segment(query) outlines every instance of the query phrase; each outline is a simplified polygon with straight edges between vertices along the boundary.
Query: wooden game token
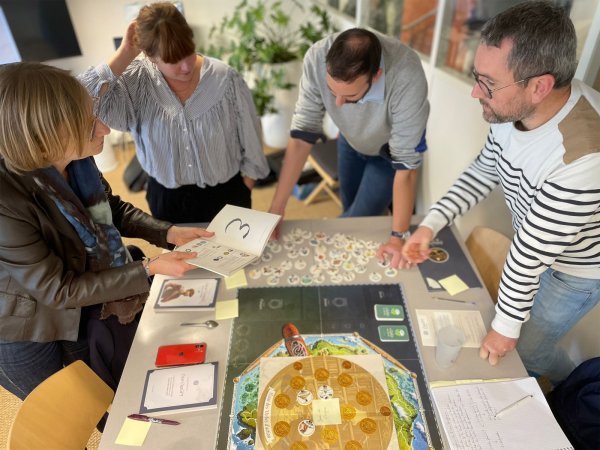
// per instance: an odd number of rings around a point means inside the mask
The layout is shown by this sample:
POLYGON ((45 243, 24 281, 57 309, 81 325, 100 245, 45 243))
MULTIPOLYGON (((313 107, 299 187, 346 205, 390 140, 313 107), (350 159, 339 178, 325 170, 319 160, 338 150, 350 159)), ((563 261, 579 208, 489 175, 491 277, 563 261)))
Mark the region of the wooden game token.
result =
POLYGON ((279 284, 280 277, 276 275, 272 275, 267 278, 267 284, 271 286, 275 286, 279 284))
POLYGON ((303 419, 298 425, 298 433, 304 437, 309 437, 313 435, 315 431, 316 427, 312 421, 308 419, 303 419))
POLYGON ((367 270, 366 264, 358 264, 354 267, 354 271, 359 274, 362 274, 366 272, 367 270))
POLYGON ((300 255, 305 257, 309 255, 311 252, 309 248, 307 247, 301 247, 299 250, 300 255))
POLYGON ((307 405, 311 403, 313 399, 313 395, 311 391, 305 389, 301 389, 297 394, 296 398, 296 402, 300 405, 304 406, 307 405))
POLYGON ((347 387, 353 384, 353 379, 351 375, 344 373, 343 373, 338 376, 337 380, 340 385, 344 387, 347 387))
POLYGON ((337 429, 329 426, 326 426, 322 428, 321 433, 321 437, 326 443, 331 444, 335 443, 338 439, 339 435, 337 429))
POLYGON ((388 267, 384 272, 386 276, 391 278, 397 276, 398 272, 398 270, 394 268, 390 267, 388 267))
POLYGON ((293 259, 294 259, 298 258, 299 254, 299 252, 295 249, 290 249, 287 254, 288 258, 293 259))
POLYGON ((317 393, 319 398, 324 400, 329 399, 333 397, 333 390, 331 386, 325 384, 318 387, 317 393))
POLYGON ((285 271, 289 270, 293 267, 293 263, 291 261, 287 260, 283 260, 280 264, 280 268, 285 271))
POLYGON ((294 389, 300 390, 301 389, 305 386, 305 381, 304 377, 300 376, 294 376, 290 381, 290 386, 294 389))
POLYGON ((335 284, 339 284, 343 282, 343 277, 341 274, 335 273, 336 274, 332 274, 330 277, 331 282, 335 284))
POLYGON ((350 282, 354 280, 356 276, 354 272, 343 272, 342 275, 343 281, 348 282, 350 282))
POLYGON ((314 372, 314 376, 317 381, 323 381, 327 380, 328 377, 329 379, 329 372, 327 369, 323 368, 319 368, 314 372))
POLYGON ((382 261, 377 260, 377 265, 380 267, 385 268, 389 267, 390 263, 391 262, 387 259, 383 259, 382 261))
POLYGON ((352 363, 350 361, 344 360, 342 363, 342 367, 345 369, 350 369, 352 367, 352 363))
POLYGON ((295 248, 295 244, 293 242, 289 241, 287 242, 285 242, 283 246, 285 250, 289 251, 295 248))
POLYGON ((253 269, 248 272, 248 276, 252 279, 258 279, 261 277, 261 273, 259 270, 253 269))
POLYGON ((299 371, 302 370, 303 366, 303 364, 301 362, 297 361, 298 362, 294 362, 293 367, 294 369, 299 371))
POLYGON ((365 391, 358 391, 356 395, 356 399, 359 404, 363 406, 365 406, 371 403, 372 402, 372 398, 371 394, 365 391))
POLYGON ((308 285, 312 284, 313 280, 313 278, 309 275, 305 275, 301 277, 301 281, 300 279, 302 285, 308 285))
POLYGON ((391 415, 391 410, 390 408, 386 406, 382 406, 380 409, 380 413, 384 416, 388 416, 391 415))
POLYGON ((300 441, 297 441, 291 444, 290 450, 308 450, 308 449, 307 445, 300 441))
POLYGON ((441 263, 445 262, 449 259, 449 255, 447 251, 441 248, 437 247, 432 247, 430 251, 428 258, 431 262, 441 263))
POLYGON ((279 437, 284 437, 288 435, 290 431, 291 428, 289 423, 282 421, 278 421, 273 427, 273 432, 279 437))
POLYGON ((261 258, 263 262, 268 262, 272 260, 272 254, 269 252, 264 252, 261 258))
POLYGON ((340 406, 340 411, 342 419, 349 421, 353 419, 356 415, 357 411, 356 410, 352 405, 348 404, 344 404, 340 406))
POLYGON ((279 395, 275 396, 274 401, 275 405, 279 408, 286 408, 291 402, 291 400, 289 396, 285 394, 277 394, 279 395))
POLYGON ((300 278, 298 275, 294 274, 287 276, 287 280, 288 284, 293 285, 298 285, 300 282, 300 278))
POLYGON ((368 418, 365 418, 359 422, 359 426, 362 431, 367 434, 372 434, 377 430, 377 426, 376 422, 372 419, 368 418))
POLYGON ((362 445, 358 442, 354 440, 351 440, 346 443, 344 447, 344 450, 362 450, 362 445))
POLYGON ((306 261, 302 260, 298 260, 294 262, 294 268, 297 270, 301 270, 305 269, 307 264, 306 261))
POLYGON ((380 273, 376 272, 373 272, 369 274, 369 280, 373 282, 377 282, 381 281, 382 277, 380 273))

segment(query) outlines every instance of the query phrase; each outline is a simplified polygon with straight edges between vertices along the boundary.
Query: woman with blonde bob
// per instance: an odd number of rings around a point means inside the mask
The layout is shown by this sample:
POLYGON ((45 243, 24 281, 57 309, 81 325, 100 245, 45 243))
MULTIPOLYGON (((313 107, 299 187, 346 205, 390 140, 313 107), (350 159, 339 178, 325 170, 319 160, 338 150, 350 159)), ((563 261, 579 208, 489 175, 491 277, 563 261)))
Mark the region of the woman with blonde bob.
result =
POLYGON ((95 116, 97 104, 78 81, 63 70, 36 63, 17 63, 0 66, 0 247, 0 385, 23 400, 43 380, 76 359, 86 360, 114 389, 119 378, 137 325, 136 318, 149 292, 149 276, 159 273, 178 277, 194 267, 185 261, 195 255, 171 251, 151 259, 133 261, 120 236, 143 238, 158 246, 180 245, 192 239, 213 234, 198 228, 182 228, 157 220, 114 195, 95 165, 93 157, 102 151, 104 138, 110 129, 95 116))
POLYGON ((173 3, 163 2, 142 7, 136 20, 129 25, 121 45, 108 63, 90 69, 79 77, 93 95, 102 96, 104 102, 99 117, 112 128, 130 132, 135 142, 139 162, 149 176, 146 198, 154 217, 176 223, 208 222, 227 204, 251 208, 251 191, 256 180, 268 176, 269 168, 263 152, 260 125, 250 91, 239 74, 219 60, 196 54, 192 29, 173 3))

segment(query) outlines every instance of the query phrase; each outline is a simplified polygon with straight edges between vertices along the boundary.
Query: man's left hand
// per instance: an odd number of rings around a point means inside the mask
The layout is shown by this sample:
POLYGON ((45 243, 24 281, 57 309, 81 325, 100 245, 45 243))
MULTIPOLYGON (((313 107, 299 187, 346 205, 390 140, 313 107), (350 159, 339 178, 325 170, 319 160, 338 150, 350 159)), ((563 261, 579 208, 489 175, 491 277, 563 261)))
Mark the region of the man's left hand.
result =
POLYGON ((518 339, 507 337, 491 329, 482 342, 480 349, 480 357, 483 359, 487 359, 491 365, 496 365, 505 354, 515 349, 518 339))
POLYGON ((379 261, 383 261, 387 256, 391 257, 390 263, 391 267, 395 268, 404 269, 410 269, 413 265, 405 259, 402 255, 402 248, 404 244, 404 241, 396 238, 392 238, 386 243, 381 245, 378 250, 376 256, 379 261))
POLYGON ((175 225, 168 229, 167 234, 167 242, 174 245, 179 246, 184 244, 192 240, 199 238, 209 238, 213 236, 215 232, 210 232, 202 228, 194 227, 180 227, 175 225))

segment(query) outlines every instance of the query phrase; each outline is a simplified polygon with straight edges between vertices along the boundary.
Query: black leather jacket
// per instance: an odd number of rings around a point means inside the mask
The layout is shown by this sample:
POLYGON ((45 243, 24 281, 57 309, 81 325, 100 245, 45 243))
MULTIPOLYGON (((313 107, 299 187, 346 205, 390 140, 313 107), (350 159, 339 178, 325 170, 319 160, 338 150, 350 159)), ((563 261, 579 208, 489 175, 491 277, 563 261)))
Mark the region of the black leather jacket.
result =
MULTIPOLYGON (((134 262, 127 265, 98 272, 86 272, 86 252, 78 235, 49 197, 38 187, 30 174, 15 175, 7 170, 4 161, 0 157, 0 341, 25 341, 48 342, 58 340, 77 341, 81 307, 121 299, 131 295, 149 292, 149 284, 141 262, 134 262)), ((112 211, 114 224, 123 237, 141 238, 160 247, 167 247, 166 236, 170 223, 157 220, 113 194, 107 182, 102 178, 112 211)))

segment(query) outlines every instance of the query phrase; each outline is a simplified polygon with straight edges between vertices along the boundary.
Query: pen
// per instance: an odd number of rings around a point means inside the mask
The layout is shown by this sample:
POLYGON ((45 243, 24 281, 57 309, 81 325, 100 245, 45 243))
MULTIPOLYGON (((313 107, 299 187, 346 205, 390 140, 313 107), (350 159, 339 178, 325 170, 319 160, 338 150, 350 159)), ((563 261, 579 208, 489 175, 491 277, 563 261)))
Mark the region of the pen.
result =
POLYGON ((150 417, 145 415, 139 414, 132 414, 127 417, 134 420, 135 420, 154 423, 170 425, 178 425, 181 423, 180 422, 172 420, 158 418, 150 417))
POLYGON ((500 417, 504 415, 508 412, 512 410, 526 402, 528 400, 533 398, 533 395, 530 394, 526 396, 505 407, 500 410, 495 414, 494 418, 496 418, 500 417))
POLYGON ((454 299, 438 297, 432 297, 436 300, 450 301, 453 302, 468 304, 476 305, 476 302, 463 300, 458 299, 454 299))

